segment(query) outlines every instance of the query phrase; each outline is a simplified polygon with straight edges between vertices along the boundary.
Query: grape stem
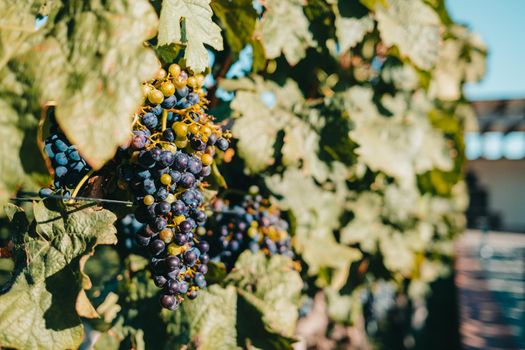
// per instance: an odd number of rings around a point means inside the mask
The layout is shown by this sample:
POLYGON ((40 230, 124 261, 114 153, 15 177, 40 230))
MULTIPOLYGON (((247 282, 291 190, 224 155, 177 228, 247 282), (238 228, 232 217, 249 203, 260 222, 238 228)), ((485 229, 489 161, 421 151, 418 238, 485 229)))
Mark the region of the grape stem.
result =
POLYGON ((77 195, 83 185, 89 178, 94 172, 94 169, 91 169, 79 182, 75 188, 71 196, 72 197, 69 202, 69 204, 70 204, 74 203, 74 199, 77 195))
POLYGON ((167 126, 167 122, 168 112, 165 108, 163 111, 162 118, 162 131, 165 131, 167 126))

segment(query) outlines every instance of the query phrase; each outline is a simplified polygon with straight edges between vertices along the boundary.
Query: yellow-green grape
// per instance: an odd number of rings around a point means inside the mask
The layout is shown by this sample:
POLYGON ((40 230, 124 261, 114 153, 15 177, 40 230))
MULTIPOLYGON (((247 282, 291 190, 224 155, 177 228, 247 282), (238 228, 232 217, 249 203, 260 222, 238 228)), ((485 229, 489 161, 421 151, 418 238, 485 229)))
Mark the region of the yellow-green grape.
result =
POLYGON ((152 89, 148 94, 148 100, 153 104, 159 104, 163 102, 164 98, 164 96, 162 92, 156 89, 152 89))
POLYGON ((173 95, 175 92, 175 87, 173 83, 169 81, 167 81, 162 83, 160 89, 164 96, 168 97, 173 95))
POLYGON ((148 206, 153 204, 155 201, 154 197, 151 195, 146 195, 143 200, 143 203, 148 206))
POLYGON ((173 78, 174 79, 178 78, 181 72, 181 67, 177 64, 171 64, 168 69, 169 71, 169 72, 173 78))
POLYGON ((173 231, 167 227, 159 232, 159 238, 167 244, 173 241, 173 231))
POLYGON ((196 134, 195 135, 199 133, 200 128, 198 124, 193 124, 189 126, 189 130, 192 134, 196 134))
POLYGON ((164 174, 162 174, 160 178, 161 183, 165 185, 170 185, 172 181, 172 179, 170 175, 166 173, 164 174))
POLYGON ((252 238, 256 236, 258 232, 258 229, 256 227, 252 226, 248 229, 247 233, 248 235, 248 236, 252 238))
POLYGON ((182 140, 175 140, 175 145, 180 149, 185 148, 188 144, 188 140, 186 139, 182 140))
POLYGON ((177 147, 171 143, 166 145, 165 144, 164 149, 173 153, 175 153, 177 151, 177 147))
POLYGON ((164 69, 160 69, 158 73, 157 72, 157 76, 156 79, 158 80, 162 80, 166 78, 167 74, 167 73, 164 69))
POLYGON ((208 166, 208 165, 212 164, 213 161, 213 157, 209 154, 204 153, 201 157, 201 161, 204 166, 208 166))
POLYGON ((205 78, 202 74, 198 74, 196 77, 198 87, 199 86, 203 86, 204 84, 205 78))
POLYGON ((172 128, 176 135, 181 138, 186 138, 186 136, 188 132, 188 127, 186 123, 182 122, 175 122, 174 124, 173 122, 172 128))
POLYGON ((179 77, 173 80, 173 82, 176 88, 179 89, 184 88, 186 86, 187 82, 188 81, 180 76, 179 77))
POLYGON ((184 250, 183 246, 176 245, 175 243, 170 243, 167 248, 168 254, 172 256, 175 256, 181 254, 184 250))
POLYGON ((180 216, 176 216, 173 220, 176 225, 178 225, 187 219, 186 218, 184 215, 178 215, 180 216))
POLYGON ((176 198, 175 197, 172 193, 169 193, 166 198, 165 201, 171 204, 171 203, 175 202, 176 198))
POLYGON ((206 229, 204 227, 200 226, 199 226, 196 231, 199 236, 204 236, 206 233, 206 229))
POLYGON ((202 135, 209 136, 211 135, 212 131, 210 127, 203 125, 205 126, 200 127, 200 129, 199 130, 202 135))
POLYGON ((187 79, 187 85, 188 85, 193 88, 197 87, 197 79, 194 77, 192 76, 187 79))
POLYGON ((149 93, 152 89, 152 87, 148 85, 144 84, 142 86, 142 91, 144 96, 147 97, 149 93))

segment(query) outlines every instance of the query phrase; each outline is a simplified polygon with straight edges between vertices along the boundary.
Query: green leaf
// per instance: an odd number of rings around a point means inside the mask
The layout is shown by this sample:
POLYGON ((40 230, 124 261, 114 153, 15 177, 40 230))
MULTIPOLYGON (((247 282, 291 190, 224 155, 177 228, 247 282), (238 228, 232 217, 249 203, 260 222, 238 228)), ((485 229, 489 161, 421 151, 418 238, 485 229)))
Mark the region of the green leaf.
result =
MULTIPOLYGON (((294 239, 294 247, 302 256, 304 260, 308 265, 308 273, 315 276, 321 268, 326 267, 334 270, 334 282, 338 288, 347 271, 350 263, 360 258, 361 254, 356 250, 337 243, 332 232, 340 226, 340 218, 343 213, 348 193, 344 182, 336 183, 333 190, 324 189, 316 184, 312 178, 304 175, 299 169, 288 168, 282 176, 276 175, 266 178, 266 183, 270 190, 281 198, 277 200, 283 210, 291 210, 295 218, 296 227, 294 239)), ((345 178, 345 171, 342 164, 334 162, 332 172, 345 178)))
POLYGON ((82 325, 75 309, 78 295, 82 288, 82 277, 80 273, 80 259, 83 255, 92 251, 98 243, 116 242, 114 223, 116 217, 108 211, 89 207, 67 207, 62 212, 49 209, 43 201, 33 204, 34 221, 29 225, 26 215, 21 209, 9 204, 6 211, 11 221, 15 245, 14 252, 16 263, 13 279, 7 290, 0 297, 0 342, 2 346, 23 349, 56 349, 77 348, 82 340, 82 325))
POLYGON ((267 58, 272 59, 279 57, 283 53, 290 65, 296 65, 306 54, 306 49, 312 47, 316 44, 309 29, 309 23, 303 11, 303 1, 299 0, 265 0, 266 10, 263 18, 259 23, 259 30, 262 35, 262 39, 267 58))
POLYGON ((439 51, 439 46, 441 38, 441 23, 438 15, 431 7, 425 4, 420 0, 388 0, 388 6, 376 5, 376 16, 381 38, 387 46, 397 45, 402 55, 406 56, 421 69, 428 70, 433 67, 437 59, 439 51))
POLYGON ((48 181, 47 172, 41 156, 37 149, 36 141, 38 120, 35 116, 37 112, 36 100, 30 94, 32 90, 32 80, 21 77, 16 70, 18 66, 14 63, 9 65, 13 57, 27 51, 29 47, 27 43, 28 39, 36 36, 34 26, 35 16, 31 8, 31 2, 21 1, 3 1, 0 5, 0 11, 2 15, 0 19, 0 110, 0 137, 3 141, 0 147, 0 203, 2 207, 19 188, 26 190, 33 191, 48 181))
POLYGON ((278 256, 268 258, 262 253, 254 254, 245 251, 238 260, 234 271, 224 281, 228 286, 211 285, 208 289, 201 291, 197 301, 184 301, 179 313, 163 313, 168 324, 169 342, 170 348, 179 348, 186 345, 191 349, 238 349, 253 346, 264 349, 291 349, 298 313, 298 307, 302 282, 298 272, 294 271, 292 262, 288 257, 278 256))
POLYGON ((231 102, 231 107, 239 116, 232 129, 233 134, 239 138, 238 149, 240 156, 244 159, 249 170, 255 173, 263 170, 273 164, 274 146, 277 134, 294 117, 290 110, 290 106, 303 100, 302 96, 296 84, 289 80, 284 88, 271 81, 265 81, 255 76, 255 80, 243 79, 236 81, 225 81, 223 87, 237 90, 236 98, 231 102), (275 98, 274 106, 268 103, 264 98, 275 98))
POLYGON ((216 349, 220 350, 235 349, 239 349, 236 338, 237 336, 236 326, 237 318, 236 312, 237 294, 235 289, 232 285, 222 289, 219 285, 212 285, 206 290, 200 292, 199 300, 193 301, 186 301, 181 308, 179 315, 169 315, 170 318, 176 316, 178 320, 168 327, 168 332, 173 335, 170 344, 171 348, 179 348, 186 345, 190 345, 190 348, 197 348, 201 350, 216 349))
POLYGON ((265 304, 259 299, 252 295, 241 290, 239 292, 237 305, 238 317, 237 330, 238 328, 238 343, 249 349, 265 349, 292 350, 292 344, 297 341, 290 337, 284 336, 274 331, 273 329, 263 322, 265 304))
POLYGON ((132 117, 143 98, 140 82, 152 79, 159 66, 153 51, 144 47, 143 42, 152 36, 155 32, 158 21, 152 6, 145 0, 132 1, 122 0, 107 2, 103 5, 98 1, 93 0, 84 4, 65 6, 55 18, 56 22, 48 24, 51 29, 44 40, 19 59, 23 63, 28 74, 33 77, 34 85, 39 91, 41 101, 55 100, 57 104, 56 113, 58 123, 70 141, 77 145, 82 156, 96 169, 100 168, 105 162, 113 157, 117 147, 127 141, 130 134, 132 117))
MULTIPOLYGON (((21 98, 15 97, 9 98, 0 92, 0 108, 2 112, 0 114, 0 137, 3 141, 0 147, 0 205, 7 203, 9 199, 16 191, 19 188, 29 191, 37 190, 39 186, 45 184, 48 178, 46 170, 41 156, 37 149, 36 138, 38 121, 31 113, 27 111, 27 103, 21 98)), ((0 86, 4 87, 3 83, 9 78, 4 76, 5 80, 0 77, 0 86)), ((0 75, 8 72, 4 71, 0 71, 0 75)))
POLYGON ((381 100, 382 110, 392 115, 387 116, 380 113, 375 103, 372 89, 361 87, 353 87, 345 93, 348 113, 354 125, 353 130, 349 131, 350 136, 359 146, 356 150, 360 160, 374 171, 381 171, 388 175, 393 177, 401 184, 411 185, 415 183, 416 175, 435 168, 443 170, 450 170, 453 165, 449 147, 442 133, 437 130, 433 129, 428 117, 430 103, 424 94, 407 94, 399 93, 394 96, 384 95, 381 100))
POLYGON ((165 45, 174 43, 179 44, 186 44, 185 57, 187 66, 197 73, 203 72, 208 65, 208 55, 205 44, 209 45, 218 50, 223 50, 223 44, 220 27, 212 21, 213 12, 210 6, 210 0, 164 0, 162 4, 159 29, 158 40, 158 45, 165 45))
POLYGON ((231 50, 236 55, 248 44, 252 43, 254 40, 254 35, 256 20, 258 16, 253 6, 253 0, 214 0, 211 4, 214 13, 219 19, 225 30, 225 36, 231 50))
POLYGON ((234 271, 229 274, 226 281, 235 284, 241 291, 239 292, 244 298, 261 312, 267 328, 286 337, 294 336, 295 327, 298 317, 298 310, 301 289, 303 284, 298 272, 294 270, 293 262, 290 258, 278 255, 268 258, 261 252, 254 254, 246 250, 237 260, 234 271))
POLYGON ((344 17, 338 14, 335 21, 336 31, 336 35, 338 40, 340 52, 345 52, 355 46, 363 40, 364 36, 374 28, 374 20, 368 15, 360 18, 350 17, 344 17))
POLYGON ((449 30, 449 34, 443 42, 435 69, 432 73, 432 78, 430 86, 430 93, 438 98, 443 100, 452 101, 460 99, 462 95, 463 82, 474 82, 478 81, 484 76, 486 67, 486 48, 477 35, 470 33, 464 26, 454 25, 449 30))

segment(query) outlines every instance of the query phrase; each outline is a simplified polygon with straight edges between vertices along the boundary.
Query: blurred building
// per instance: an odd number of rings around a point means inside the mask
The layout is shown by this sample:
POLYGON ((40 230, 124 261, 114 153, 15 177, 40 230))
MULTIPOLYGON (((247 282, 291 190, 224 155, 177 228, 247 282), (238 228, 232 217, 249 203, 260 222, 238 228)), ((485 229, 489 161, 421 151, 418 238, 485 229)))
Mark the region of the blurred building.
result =
POLYGON ((479 127, 479 132, 468 132, 465 137, 467 161, 467 182, 471 198, 471 202, 467 213, 468 225, 472 228, 478 228, 487 224, 492 230, 516 232, 525 232, 525 99, 513 99, 509 100, 488 100, 476 101, 472 103, 477 116, 479 127))

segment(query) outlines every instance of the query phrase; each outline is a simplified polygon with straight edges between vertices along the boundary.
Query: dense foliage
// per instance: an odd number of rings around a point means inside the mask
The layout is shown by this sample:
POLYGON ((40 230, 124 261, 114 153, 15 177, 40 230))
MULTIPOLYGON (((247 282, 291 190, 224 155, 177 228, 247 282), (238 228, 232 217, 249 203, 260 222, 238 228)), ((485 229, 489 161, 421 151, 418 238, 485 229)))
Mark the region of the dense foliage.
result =
POLYGON ((483 77, 486 51, 480 39, 450 19, 442 0, 248 0, 78 1, 8 0, 0 3, 0 204, 5 205, 5 218, 0 219, 1 250, 0 347, 23 349, 118 348, 281 349, 344 346, 345 341, 335 335, 337 327, 353 328, 352 345, 383 347, 381 337, 396 319, 391 313, 410 315, 401 332, 407 348, 414 345, 410 333, 424 322, 425 301, 433 281, 450 273, 454 238, 462 231, 468 198, 463 180, 464 151, 463 134, 473 115, 463 93, 463 85, 483 77))

